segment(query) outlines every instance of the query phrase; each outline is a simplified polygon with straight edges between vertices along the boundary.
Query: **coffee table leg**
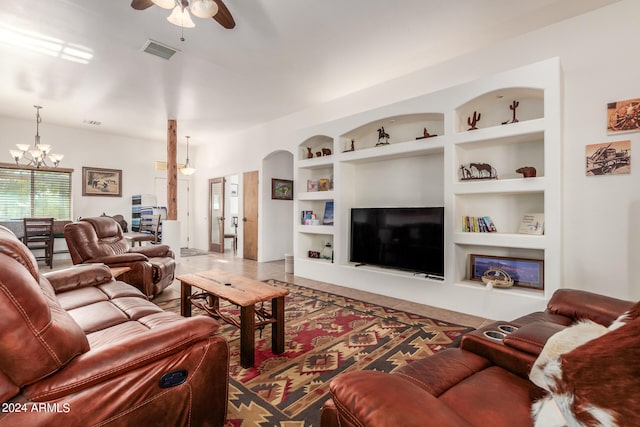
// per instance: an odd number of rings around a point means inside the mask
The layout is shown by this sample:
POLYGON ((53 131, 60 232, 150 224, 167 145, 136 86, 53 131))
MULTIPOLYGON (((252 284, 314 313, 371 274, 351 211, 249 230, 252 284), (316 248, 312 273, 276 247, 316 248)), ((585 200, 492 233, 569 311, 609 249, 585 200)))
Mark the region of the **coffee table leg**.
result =
POLYGON ((240 322, 240 352, 241 366, 244 368, 248 368, 254 366, 255 348, 255 304, 241 307, 240 322))
POLYGON ((272 315, 275 321, 272 325, 272 352, 275 354, 280 354, 284 352, 284 335, 285 330, 284 311, 284 296, 283 296, 272 299, 272 315))
POLYGON ((189 296, 191 296, 191 285, 181 281, 181 315, 184 317, 191 317, 191 303, 188 299, 189 296))

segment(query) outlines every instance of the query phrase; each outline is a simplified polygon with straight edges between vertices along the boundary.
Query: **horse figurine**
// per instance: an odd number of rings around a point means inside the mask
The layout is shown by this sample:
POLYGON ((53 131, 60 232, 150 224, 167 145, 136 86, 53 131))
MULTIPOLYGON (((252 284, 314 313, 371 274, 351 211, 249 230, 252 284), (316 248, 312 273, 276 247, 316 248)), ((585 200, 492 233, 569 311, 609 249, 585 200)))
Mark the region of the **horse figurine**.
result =
POLYGON ((390 136, 385 130, 383 126, 377 130, 378 132, 378 143, 375 145, 385 145, 389 144, 389 140, 390 136))

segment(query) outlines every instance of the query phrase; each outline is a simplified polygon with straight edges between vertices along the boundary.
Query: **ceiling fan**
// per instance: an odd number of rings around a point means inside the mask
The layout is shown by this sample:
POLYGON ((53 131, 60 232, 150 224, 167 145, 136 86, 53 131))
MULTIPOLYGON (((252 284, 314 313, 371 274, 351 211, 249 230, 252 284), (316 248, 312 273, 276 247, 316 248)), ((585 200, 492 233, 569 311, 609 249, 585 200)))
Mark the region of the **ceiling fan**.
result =
POLYGON ((231 29, 235 27, 235 22, 232 16, 222 0, 136 0, 132 0, 131 7, 137 10, 143 10, 155 5, 168 9, 174 9, 174 13, 185 10, 185 8, 189 8, 194 15, 203 18, 207 18, 211 17, 226 29, 231 29))

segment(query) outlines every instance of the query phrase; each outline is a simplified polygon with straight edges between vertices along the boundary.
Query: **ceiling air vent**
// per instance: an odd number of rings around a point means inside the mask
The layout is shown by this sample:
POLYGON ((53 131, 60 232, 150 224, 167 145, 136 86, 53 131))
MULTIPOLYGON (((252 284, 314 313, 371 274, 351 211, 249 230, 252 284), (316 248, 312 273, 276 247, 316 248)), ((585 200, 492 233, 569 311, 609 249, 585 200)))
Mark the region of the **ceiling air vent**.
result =
POLYGON ((178 49, 169 46, 153 40, 149 39, 145 43, 142 49, 145 52, 162 58, 167 60, 171 58, 175 53, 179 51, 178 49))

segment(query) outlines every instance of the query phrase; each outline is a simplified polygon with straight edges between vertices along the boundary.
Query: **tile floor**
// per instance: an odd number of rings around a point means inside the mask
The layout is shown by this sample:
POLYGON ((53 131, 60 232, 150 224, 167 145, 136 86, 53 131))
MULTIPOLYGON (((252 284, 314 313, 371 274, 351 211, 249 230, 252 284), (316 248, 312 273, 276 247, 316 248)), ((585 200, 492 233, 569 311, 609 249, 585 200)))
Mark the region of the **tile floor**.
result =
MULTIPOLYGON (((291 282, 300 285, 316 289, 323 290, 384 306, 466 326, 479 328, 494 321, 492 320, 417 303, 327 283, 291 275, 284 272, 284 260, 260 263, 240 258, 229 252, 224 254, 212 253, 205 255, 186 257, 182 257, 177 267, 177 275, 213 269, 219 269, 259 280, 274 279, 291 282)), ((153 301, 162 301, 180 297, 180 285, 177 280, 153 301)), ((71 260, 57 259, 53 262, 55 270, 71 266, 71 260)), ((45 272, 49 270, 46 266, 40 271, 45 272)))

